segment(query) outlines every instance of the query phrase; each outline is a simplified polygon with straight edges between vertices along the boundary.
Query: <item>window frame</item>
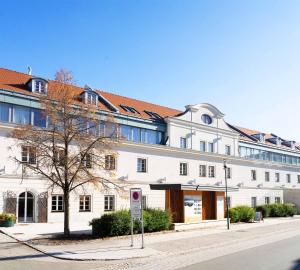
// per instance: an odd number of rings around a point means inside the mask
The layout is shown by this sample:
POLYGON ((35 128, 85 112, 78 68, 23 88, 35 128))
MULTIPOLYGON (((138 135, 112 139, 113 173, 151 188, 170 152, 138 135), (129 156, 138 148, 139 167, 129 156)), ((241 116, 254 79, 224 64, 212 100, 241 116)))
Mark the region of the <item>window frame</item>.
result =
POLYGON ((257 206, 257 198, 258 197, 254 196, 252 197, 251 198, 251 207, 254 208, 257 206))
POLYGON ((231 145, 225 145, 225 155, 226 155, 230 156, 231 154, 231 145))
POLYGON ((105 156, 105 170, 110 170, 108 171, 116 170, 116 157, 114 155, 110 154, 106 155, 105 156))
POLYGON ((91 212, 92 206, 92 196, 90 195, 79 195, 79 208, 79 212, 91 212), (87 201, 86 198, 89 198, 88 202, 89 201, 88 209, 86 206, 87 206, 86 201, 87 201), (83 209, 80 209, 81 207, 81 202, 82 200, 80 199, 83 199, 83 209))
POLYGON ((147 173, 148 171, 148 159, 143 157, 138 157, 137 160, 137 172, 140 173, 147 173), (145 162, 144 167, 142 163, 141 167, 139 161, 145 162))
POLYGON ((271 200, 270 201, 270 197, 269 196, 265 196, 265 205, 269 205, 271 200))
POLYGON ((32 146, 21 145, 21 162, 25 164, 36 165, 37 165, 37 161, 36 148, 32 146), (34 155, 32 158, 31 154, 35 154, 34 155), (34 162, 30 161, 32 160, 33 157, 34 162), (26 157, 26 161, 25 159, 24 157, 26 157), (34 151, 31 151, 32 150, 34 151))
POLYGON ((216 176, 216 166, 213 165, 209 165, 208 168, 208 177, 211 178, 215 178, 216 176), (211 167, 213 169, 211 172, 211 167), (213 173, 214 174, 211 173, 212 171, 213 173))
POLYGON ((116 196, 114 195, 104 195, 104 212, 112 212, 116 210, 116 196), (111 208, 111 199, 112 197, 112 201, 113 203, 111 208), (106 198, 107 200, 107 210, 106 207, 106 198))
POLYGON ((206 152, 207 148, 206 143, 206 141, 200 140, 200 148, 200 152, 206 152), (203 146, 205 147, 203 148, 204 150, 201 149, 202 147, 203 146))
POLYGON ((278 183, 280 182, 280 173, 279 172, 275 172, 275 182, 278 183))
POLYGON ((286 174, 286 181, 287 183, 291 183, 291 174, 286 174))
POLYGON ((207 177, 207 165, 203 164, 200 164, 199 167, 199 177, 207 177))
POLYGON ((270 172, 269 171, 265 171, 265 182, 270 182, 270 172), (268 177, 267 178, 267 176, 268 176, 268 177))
POLYGON ((64 196, 61 194, 52 194, 51 197, 51 212, 55 213, 56 212, 64 212, 64 206, 65 208, 64 201, 64 196), (59 207, 58 201, 59 203, 59 200, 60 202, 59 197, 61 197, 62 205, 61 204, 62 209, 58 209, 59 207), (55 202, 55 206, 56 206, 54 210, 53 209, 53 197, 56 197, 55 202))
POLYGON ((255 169, 251 169, 251 181, 257 181, 257 171, 255 169))
POLYGON ((183 149, 187 149, 187 138, 185 137, 180 137, 180 148, 183 149))
POLYGON ((179 171, 179 175, 182 176, 188 176, 188 163, 186 162, 180 162, 179 171))
POLYGON ((214 144, 213 142, 208 142, 207 147, 207 152, 210 153, 215 153, 214 144))

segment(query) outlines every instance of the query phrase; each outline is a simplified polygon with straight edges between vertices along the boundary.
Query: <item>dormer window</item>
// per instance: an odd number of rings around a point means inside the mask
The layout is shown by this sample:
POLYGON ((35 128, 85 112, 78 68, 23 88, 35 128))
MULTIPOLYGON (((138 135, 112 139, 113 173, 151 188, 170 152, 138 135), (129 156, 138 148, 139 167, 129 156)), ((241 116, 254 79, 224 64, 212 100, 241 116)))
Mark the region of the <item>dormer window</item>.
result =
POLYGON ((34 77, 28 81, 27 84, 29 88, 30 91, 34 93, 42 94, 46 95, 48 91, 48 81, 42 78, 38 78, 34 77))
POLYGON ((86 102, 87 104, 91 104, 97 106, 98 96, 97 94, 91 92, 87 92, 86 95, 86 102))
POLYGON ((81 98, 84 103, 89 104, 96 106, 98 105, 98 100, 99 96, 92 88, 87 85, 84 88, 85 91, 81 93, 81 98))
POLYGON ((46 94, 46 83, 43 81, 39 80, 35 80, 34 92, 42 94, 46 94))
POLYGON ((158 120, 162 120, 162 117, 158 114, 154 112, 145 110, 143 111, 152 118, 158 120))

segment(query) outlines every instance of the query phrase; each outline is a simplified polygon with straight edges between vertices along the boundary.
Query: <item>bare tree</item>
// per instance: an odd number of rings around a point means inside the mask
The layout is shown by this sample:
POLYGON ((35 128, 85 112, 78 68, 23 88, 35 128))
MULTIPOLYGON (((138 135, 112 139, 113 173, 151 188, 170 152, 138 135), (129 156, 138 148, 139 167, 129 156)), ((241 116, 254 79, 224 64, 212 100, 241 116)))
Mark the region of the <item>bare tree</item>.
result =
POLYGON ((64 197, 64 235, 69 237, 70 233, 69 215, 70 199, 70 193, 75 190, 86 185, 100 185, 105 188, 111 188, 117 186, 116 182, 110 174, 104 171, 106 164, 105 155, 116 155, 113 149, 118 143, 118 127, 114 122, 112 117, 108 115, 103 120, 99 114, 97 106, 92 102, 82 102, 80 99, 80 89, 74 85, 71 73, 65 70, 61 70, 56 73, 55 80, 48 92, 48 96, 41 96, 40 99, 42 111, 42 121, 46 121, 47 125, 43 128, 30 125, 17 126, 13 131, 12 136, 17 139, 17 144, 21 147, 26 147, 32 160, 26 163, 17 157, 15 158, 16 162, 48 181, 51 188, 58 188, 62 190, 64 197))

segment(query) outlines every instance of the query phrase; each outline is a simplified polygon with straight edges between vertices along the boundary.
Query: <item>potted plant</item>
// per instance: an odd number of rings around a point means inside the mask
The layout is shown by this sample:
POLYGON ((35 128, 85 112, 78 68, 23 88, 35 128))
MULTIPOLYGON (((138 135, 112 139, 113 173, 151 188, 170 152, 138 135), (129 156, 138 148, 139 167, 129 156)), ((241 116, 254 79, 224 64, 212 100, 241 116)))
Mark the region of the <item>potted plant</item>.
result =
POLYGON ((0 215, 0 227, 13 227, 15 222, 16 222, 16 216, 13 214, 7 213, 3 213, 1 214, 0 215))

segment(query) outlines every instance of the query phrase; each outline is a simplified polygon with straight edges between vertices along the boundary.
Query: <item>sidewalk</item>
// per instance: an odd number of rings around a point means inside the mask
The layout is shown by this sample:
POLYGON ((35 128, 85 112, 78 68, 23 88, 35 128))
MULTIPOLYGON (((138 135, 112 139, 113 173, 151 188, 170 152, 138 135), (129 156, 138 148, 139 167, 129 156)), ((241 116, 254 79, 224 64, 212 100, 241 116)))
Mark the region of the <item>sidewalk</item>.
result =
MULTIPOLYGON (((116 260, 140 258, 154 258, 176 255, 189 254, 196 251, 210 250, 227 246, 244 244, 248 241, 254 241, 263 240, 269 238, 289 236, 289 233, 300 234, 300 219, 296 218, 272 218, 264 220, 266 222, 247 224, 232 224, 230 232, 223 227, 200 229, 181 232, 172 232, 148 234, 145 235, 145 248, 141 250, 141 240, 139 235, 134 235, 134 247, 130 247, 130 236, 110 238, 108 239, 97 239, 81 241, 72 244, 54 245, 48 245, 36 244, 29 240, 47 236, 52 233, 61 232, 62 224, 39 224, 17 225, 12 228, 0 228, 6 234, 20 241, 24 241, 28 244, 46 254, 59 258, 78 260, 116 260)), ((74 232, 81 233, 90 233, 90 228, 83 224, 78 224, 70 229, 74 232)))

